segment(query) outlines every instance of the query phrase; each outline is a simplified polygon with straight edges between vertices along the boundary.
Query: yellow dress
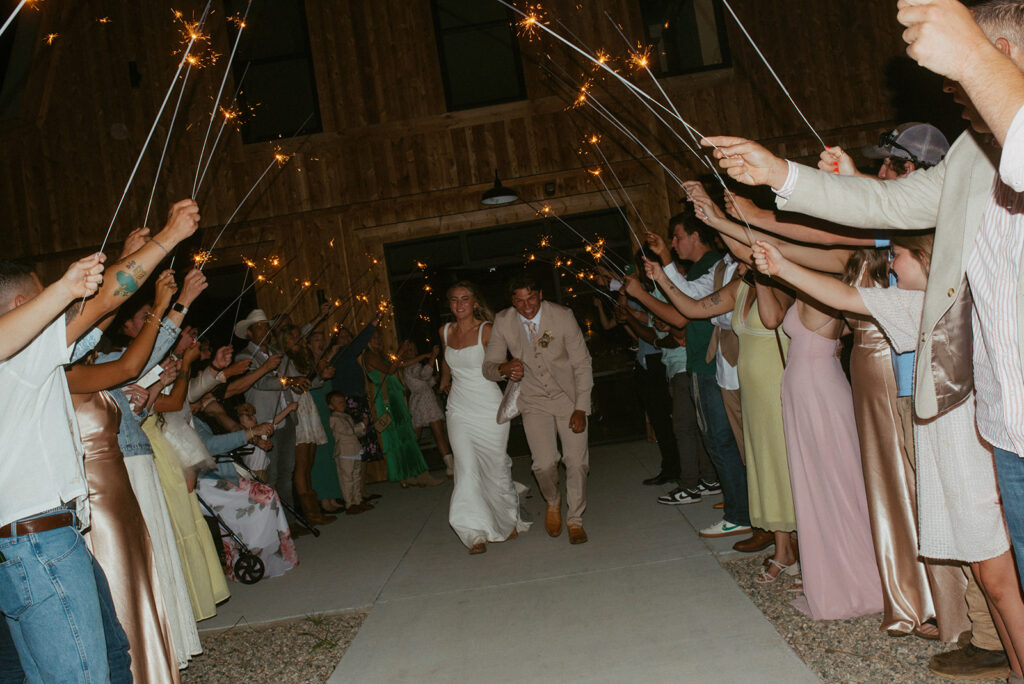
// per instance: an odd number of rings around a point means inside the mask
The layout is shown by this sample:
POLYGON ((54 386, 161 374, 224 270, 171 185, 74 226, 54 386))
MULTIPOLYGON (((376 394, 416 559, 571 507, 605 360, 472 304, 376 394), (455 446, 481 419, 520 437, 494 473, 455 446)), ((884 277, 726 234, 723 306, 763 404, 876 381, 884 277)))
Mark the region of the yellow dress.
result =
POLYGON ((743 311, 750 287, 744 282, 739 285, 731 324, 739 339, 739 355, 737 365, 740 388, 743 431, 746 459, 749 511, 752 525, 769 531, 792 531, 797 528, 790 480, 785 437, 782 420, 781 381, 783 366, 779 348, 779 339, 784 350, 788 349, 788 336, 766 328, 761 322, 756 300, 745 317, 743 311))
POLYGON ((142 427, 152 445, 157 471, 168 507, 195 617, 197 621, 213 617, 216 613, 216 604, 226 600, 230 595, 227 583, 209 528, 204 519, 195 493, 188 491, 183 472, 173 446, 165 437, 154 414, 144 421, 142 427))

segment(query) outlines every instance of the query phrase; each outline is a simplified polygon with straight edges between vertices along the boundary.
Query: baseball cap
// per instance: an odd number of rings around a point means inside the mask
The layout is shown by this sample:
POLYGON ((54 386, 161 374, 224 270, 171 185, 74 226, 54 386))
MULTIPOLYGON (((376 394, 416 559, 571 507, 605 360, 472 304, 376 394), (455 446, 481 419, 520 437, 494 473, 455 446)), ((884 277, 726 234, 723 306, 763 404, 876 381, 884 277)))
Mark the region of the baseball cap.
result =
POLYGON ((927 123, 912 122, 901 125, 891 131, 882 134, 877 145, 862 148, 862 152, 867 158, 876 159, 891 157, 913 161, 918 164, 924 162, 932 166, 942 160, 949 147, 948 141, 939 129, 927 123))

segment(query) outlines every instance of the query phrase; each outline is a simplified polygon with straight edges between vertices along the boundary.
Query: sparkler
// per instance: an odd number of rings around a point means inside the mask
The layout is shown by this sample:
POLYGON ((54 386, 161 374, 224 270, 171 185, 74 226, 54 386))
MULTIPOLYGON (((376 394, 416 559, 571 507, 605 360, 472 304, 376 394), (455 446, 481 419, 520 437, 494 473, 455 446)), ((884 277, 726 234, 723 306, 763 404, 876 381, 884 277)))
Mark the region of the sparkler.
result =
MULTIPOLYGON (((550 205, 545 204, 539 210, 527 200, 521 198, 522 201, 539 215, 549 218, 553 218, 571 231, 575 235, 581 239, 585 245, 593 248, 595 243, 589 240, 571 225, 562 218, 553 212, 550 205)), ((624 275, 624 270, 610 260, 607 260, 608 265, 620 273, 620 275, 624 275)), ((603 250, 600 252, 603 257, 603 250)))
MULTIPOLYGON (((276 152, 273 159, 260 176, 244 196, 223 226, 206 252, 207 259, 212 255, 214 249, 227 228, 230 224, 259 184, 274 167, 276 165, 284 166, 292 156, 280 152, 276 152)), ((208 261, 204 260, 198 269, 202 271, 208 261)))
MULTIPOLYGON (((244 295, 259 283, 264 282, 269 282, 267 278, 261 274, 257 274, 252 283, 243 289, 214 319, 195 339, 200 339, 209 331, 232 306, 241 300, 244 295)), ((272 275, 275 277, 285 270, 294 258, 293 256, 272 275)), ((245 264, 255 266, 253 262, 249 261, 245 264)))
POLYGON ((200 171, 203 165, 203 157, 212 126, 218 110, 220 99, 244 30, 246 26, 245 22, 252 5, 252 0, 248 0, 242 19, 237 22, 238 30, 217 94, 214 100, 210 117, 199 156, 199 161, 197 165, 192 195, 195 199, 199 184, 200 171))
POLYGON ((59 37, 60 33, 50 33, 45 36, 44 41, 47 46, 52 46, 55 39, 59 37))
MULTIPOLYGON (((643 247, 643 242, 639 237, 634 229, 620 203, 615 201, 615 197, 603 179, 600 172, 600 166, 594 171, 590 171, 591 175, 598 179, 607 194, 625 222, 642 255, 646 258, 646 254, 643 247)), ((621 193, 626 196, 637 216, 639 216, 639 214, 618 178, 604 154, 601 150, 599 144, 600 137, 596 135, 593 135, 587 140, 599 153, 605 164, 614 177, 619 186, 621 193)), ((645 232, 650 233, 645 224, 645 232)))
POLYGON ((825 150, 829 148, 828 147, 809 121, 795 101, 775 71, 736 14, 727 0, 722 0, 722 3, 736 22, 742 32, 756 52, 799 115, 803 121, 825 150))
MULTIPOLYGON (((171 85, 166 94, 152 125, 124 189, 100 248, 101 253, 103 251, 124 201, 131 186, 146 151, 173 91, 179 76, 186 63, 192 48, 199 36, 197 32, 193 32, 173 78, 171 85)), ((197 26, 201 26, 208 15, 212 0, 208 0, 197 26)))
MULTIPOLYGON (((209 155, 196 184, 194 188, 194 196, 202 185, 217 148, 223 132, 227 124, 232 121, 238 121, 240 114, 239 110, 234 105, 226 107, 220 106, 219 110, 223 117, 220 127, 216 136, 209 155)), ((236 90, 231 101, 236 102, 251 63, 250 60, 246 65, 236 87, 236 90)), ((202 159, 200 155, 200 162, 202 165, 202 159)))
POLYGON ((13 21, 18 14, 21 10, 30 0, 20 0, 19 4, 15 8, 11 14, 8 18, 0 28, 0 35, 4 34, 3 33, 13 21))

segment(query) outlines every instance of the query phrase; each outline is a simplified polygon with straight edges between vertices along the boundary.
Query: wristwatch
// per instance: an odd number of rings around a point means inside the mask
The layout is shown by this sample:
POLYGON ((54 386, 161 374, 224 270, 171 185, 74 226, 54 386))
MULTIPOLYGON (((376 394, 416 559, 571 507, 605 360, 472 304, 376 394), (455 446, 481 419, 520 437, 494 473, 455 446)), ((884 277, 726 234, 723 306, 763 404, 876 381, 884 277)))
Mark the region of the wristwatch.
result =
POLYGON ((175 302, 171 307, 172 311, 178 312, 184 315, 188 313, 189 307, 186 306, 179 302, 175 302))

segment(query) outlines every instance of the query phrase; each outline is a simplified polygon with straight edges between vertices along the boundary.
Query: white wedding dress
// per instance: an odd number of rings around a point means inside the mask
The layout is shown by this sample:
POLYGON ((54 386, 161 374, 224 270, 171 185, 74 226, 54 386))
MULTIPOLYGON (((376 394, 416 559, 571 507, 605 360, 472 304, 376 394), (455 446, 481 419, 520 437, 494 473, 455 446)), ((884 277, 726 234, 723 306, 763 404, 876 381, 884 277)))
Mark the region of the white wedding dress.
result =
POLYGON ((471 548, 475 543, 505 541, 515 530, 521 532, 528 530, 530 525, 520 519, 519 494, 527 489, 513 481, 511 475, 511 460, 506 453, 510 424, 497 424, 496 417, 502 395, 497 384, 484 378, 482 371, 485 349, 481 341, 483 327, 481 323, 476 345, 454 350, 447 345, 449 323, 444 328, 445 360, 451 370, 452 380, 446 412, 449 437, 454 456, 454 489, 450 504, 449 523, 465 545, 471 548))

